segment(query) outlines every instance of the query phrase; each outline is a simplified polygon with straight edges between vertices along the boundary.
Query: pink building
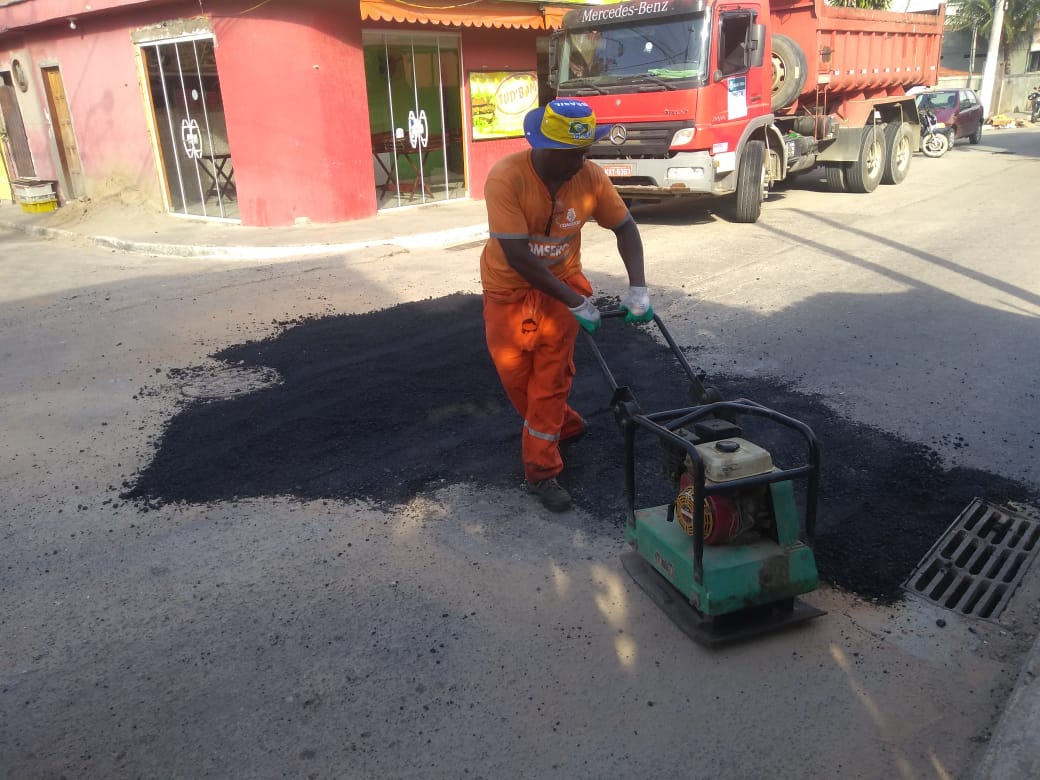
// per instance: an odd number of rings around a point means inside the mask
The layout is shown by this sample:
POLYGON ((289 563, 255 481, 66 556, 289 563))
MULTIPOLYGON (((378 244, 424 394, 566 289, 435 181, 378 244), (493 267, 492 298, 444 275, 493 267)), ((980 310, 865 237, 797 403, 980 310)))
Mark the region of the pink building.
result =
POLYGON ((544 43, 567 6, 533 2, 480 2, 461 5, 450 0, 365 0, 219 3, 148 0, 9 0, 0 7, 0 113, 4 131, 0 151, 9 178, 55 180, 60 203, 84 196, 96 199, 127 190, 173 213, 266 226, 291 224, 298 219, 332 223, 370 216, 382 209, 462 197, 482 198, 486 171, 499 156, 525 146, 518 124, 523 112, 545 100, 544 43))

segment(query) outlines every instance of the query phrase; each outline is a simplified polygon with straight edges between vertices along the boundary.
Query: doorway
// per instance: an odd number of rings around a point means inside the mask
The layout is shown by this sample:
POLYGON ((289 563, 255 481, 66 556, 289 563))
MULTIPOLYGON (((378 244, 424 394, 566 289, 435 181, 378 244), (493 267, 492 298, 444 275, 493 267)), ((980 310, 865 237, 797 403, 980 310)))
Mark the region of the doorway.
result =
POLYGON ((212 218, 239 220, 239 211, 232 158, 227 138, 227 131, 219 79, 216 68, 214 42, 212 36, 198 36, 163 42, 140 44, 146 72, 162 169, 171 213, 212 218))
POLYGON ((454 36, 383 33, 371 32, 363 35, 365 69, 377 203, 380 210, 463 197, 466 193, 462 110, 461 67, 458 38, 454 36))
POLYGON ((41 69, 48 107, 64 181, 67 187, 66 199, 80 198, 85 195, 82 166, 73 128, 71 114, 59 69, 55 67, 45 67, 41 69))
POLYGON ((35 170, 28 142, 11 72, 0 72, 0 152, 5 158, 8 174, 12 178, 35 178, 35 170))

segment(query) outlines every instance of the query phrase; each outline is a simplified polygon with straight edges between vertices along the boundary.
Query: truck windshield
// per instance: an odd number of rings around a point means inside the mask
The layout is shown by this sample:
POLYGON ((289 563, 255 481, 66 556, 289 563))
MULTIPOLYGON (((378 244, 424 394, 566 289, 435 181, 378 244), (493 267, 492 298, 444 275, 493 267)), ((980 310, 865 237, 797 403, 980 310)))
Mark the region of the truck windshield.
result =
POLYGON ((641 91, 649 89, 673 89, 676 81, 703 78, 706 63, 707 27, 703 13, 631 23, 622 26, 606 25, 598 29, 573 30, 565 34, 560 49, 560 91, 571 89, 609 92, 638 85, 641 91))

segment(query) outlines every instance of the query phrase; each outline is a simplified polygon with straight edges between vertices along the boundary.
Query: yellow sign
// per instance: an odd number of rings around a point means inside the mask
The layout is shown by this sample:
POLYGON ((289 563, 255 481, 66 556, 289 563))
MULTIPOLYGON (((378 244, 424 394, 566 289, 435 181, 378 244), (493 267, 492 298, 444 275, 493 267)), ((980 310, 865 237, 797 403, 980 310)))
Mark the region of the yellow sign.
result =
POLYGON ((469 91, 473 140, 483 140, 524 136, 523 121, 525 114, 538 106, 538 84, 535 72, 469 72, 469 91))

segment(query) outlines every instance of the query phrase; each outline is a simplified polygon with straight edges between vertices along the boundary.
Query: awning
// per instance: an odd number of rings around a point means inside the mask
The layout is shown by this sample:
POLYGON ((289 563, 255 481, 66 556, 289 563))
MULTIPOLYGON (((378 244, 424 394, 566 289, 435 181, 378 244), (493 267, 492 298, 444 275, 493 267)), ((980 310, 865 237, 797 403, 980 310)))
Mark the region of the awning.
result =
POLYGON ((368 20, 456 26, 540 29, 554 29, 560 26, 563 15, 570 9, 566 7, 549 7, 536 2, 497 2, 486 0, 473 0, 458 2, 426 0, 360 0, 361 17, 368 20))

